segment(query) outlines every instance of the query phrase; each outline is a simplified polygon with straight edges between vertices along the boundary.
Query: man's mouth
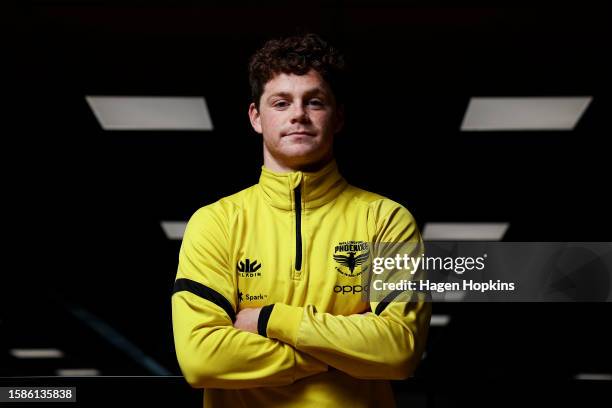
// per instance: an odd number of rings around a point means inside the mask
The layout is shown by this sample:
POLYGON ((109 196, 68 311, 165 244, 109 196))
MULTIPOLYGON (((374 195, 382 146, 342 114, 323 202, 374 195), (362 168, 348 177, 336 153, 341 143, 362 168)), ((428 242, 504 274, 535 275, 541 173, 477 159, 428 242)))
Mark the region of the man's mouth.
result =
POLYGON ((294 135, 311 136, 315 136, 315 134, 314 132, 304 131, 293 131, 295 132, 290 132, 284 135, 287 136, 294 135))

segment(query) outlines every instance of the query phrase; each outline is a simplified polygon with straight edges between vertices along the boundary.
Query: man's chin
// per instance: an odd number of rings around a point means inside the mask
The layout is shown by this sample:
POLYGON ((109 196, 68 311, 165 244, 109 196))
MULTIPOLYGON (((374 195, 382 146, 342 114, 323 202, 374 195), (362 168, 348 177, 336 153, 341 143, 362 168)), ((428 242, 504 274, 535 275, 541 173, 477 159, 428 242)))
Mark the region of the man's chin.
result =
POLYGON ((296 158, 303 157, 308 157, 317 156, 317 146, 311 143, 301 142, 294 143, 284 145, 280 152, 283 156, 296 158))
POLYGON ((313 165, 318 163, 331 154, 328 150, 318 143, 307 143, 296 142, 292 143, 288 143, 275 146, 276 148, 272 150, 269 150, 269 154, 276 159, 279 163, 284 163, 284 165, 294 168, 313 165))
POLYGON ((279 151, 283 156, 292 157, 300 157, 316 155, 316 153, 320 147, 318 143, 311 139, 301 138, 293 138, 293 136, 289 136, 292 140, 287 140, 279 146, 279 151))

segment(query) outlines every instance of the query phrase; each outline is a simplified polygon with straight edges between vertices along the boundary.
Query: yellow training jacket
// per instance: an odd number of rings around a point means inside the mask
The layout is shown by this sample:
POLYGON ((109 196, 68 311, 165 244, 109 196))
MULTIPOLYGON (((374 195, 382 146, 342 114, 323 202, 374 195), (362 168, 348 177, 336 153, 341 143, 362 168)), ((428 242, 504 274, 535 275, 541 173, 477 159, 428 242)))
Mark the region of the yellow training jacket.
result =
POLYGON ((362 267, 355 259, 367 251, 368 243, 422 241, 412 214, 398 203, 347 184, 333 160, 317 173, 295 172, 280 174, 263 168, 258 184, 199 209, 189 220, 183 239, 172 301, 173 328, 177 358, 185 378, 193 387, 204 388, 204 406, 209 407, 260 407, 395 406, 389 380, 410 378, 420 360, 425 345, 431 313, 431 303, 422 301, 369 303, 362 301, 362 267), (257 335, 234 328, 232 324, 239 309, 261 307, 257 335))

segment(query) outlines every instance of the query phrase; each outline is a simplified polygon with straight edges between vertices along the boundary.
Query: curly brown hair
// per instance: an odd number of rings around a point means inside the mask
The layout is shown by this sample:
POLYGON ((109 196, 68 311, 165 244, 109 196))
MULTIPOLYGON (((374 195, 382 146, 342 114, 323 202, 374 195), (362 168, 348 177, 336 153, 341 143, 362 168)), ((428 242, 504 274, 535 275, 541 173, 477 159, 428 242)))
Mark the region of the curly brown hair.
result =
POLYGON ((343 103, 345 75, 345 63, 344 56, 336 49, 316 34, 311 33, 303 35, 295 36, 278 39, 268 40, 251 58, 249 64, 249 79, 253 101, 258 109, 260 100, 263 93, 265 84, 275 76, 281 73, 303 75, 313 69, 317 71, 327 83, 333 92, 337 103, 343 103))

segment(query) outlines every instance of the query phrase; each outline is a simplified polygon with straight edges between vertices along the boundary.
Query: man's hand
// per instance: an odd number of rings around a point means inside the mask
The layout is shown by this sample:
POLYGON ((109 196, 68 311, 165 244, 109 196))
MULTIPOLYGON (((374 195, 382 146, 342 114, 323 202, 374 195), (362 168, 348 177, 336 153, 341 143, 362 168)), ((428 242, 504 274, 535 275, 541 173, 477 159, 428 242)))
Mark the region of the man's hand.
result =
POLYGON ((236 317, 236 321, 235 321, 233 326, 238 329, 246 331, 253 333, 258 334, 258 320, 261 308, 247 308, 240 310, 236 317))

